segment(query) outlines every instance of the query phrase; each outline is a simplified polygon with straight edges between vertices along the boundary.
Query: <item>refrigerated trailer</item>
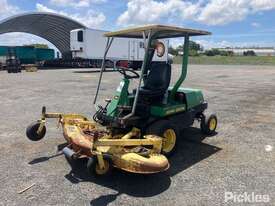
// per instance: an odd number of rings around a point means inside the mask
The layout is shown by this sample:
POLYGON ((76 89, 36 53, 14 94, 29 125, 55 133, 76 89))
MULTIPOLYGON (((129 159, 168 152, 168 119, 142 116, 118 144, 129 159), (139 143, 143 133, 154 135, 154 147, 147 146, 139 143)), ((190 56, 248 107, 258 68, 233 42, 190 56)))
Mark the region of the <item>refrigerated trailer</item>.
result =
MULTIPOLYGON (((92 67, 100 67, 103 58, 105 46, 108 39, 103 35, 106 31, 84 28, 86 29, 75 29, 70 32, 70 47, 75 64, 77 67, 77 61, 81 62, 92 67)), ((121 63, 123 67, 128 65, 134 69, 140 69, 143 58, 145 50, 144 47, 144 43, 141 39, 125 38, 118 38, 114 40, 112 46, 109 51, 107 58, 111 67, 121 63)), ((169 40, 160 40, 165 46, 165 54, 161 57, 159 57, 155 54, 153 61, 158 62, 164 62, 168 61, 168 52, 169 40)))

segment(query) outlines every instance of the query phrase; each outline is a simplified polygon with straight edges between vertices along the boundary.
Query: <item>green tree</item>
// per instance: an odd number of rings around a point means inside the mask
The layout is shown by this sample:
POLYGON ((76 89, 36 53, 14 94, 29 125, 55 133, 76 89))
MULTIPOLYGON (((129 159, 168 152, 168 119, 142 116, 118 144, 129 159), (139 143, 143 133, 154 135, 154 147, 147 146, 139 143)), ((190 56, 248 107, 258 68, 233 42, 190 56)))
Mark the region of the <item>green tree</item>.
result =
POLYGON ((192 49, 190 50, 189 51, 189 56, 199 56, 199 54, 197 50, 192 49))
MULTIPOLYGON (((198 51, 201 51, 203 47, 199 44, 193 41, 190 41, 189 44, 189 55, 192 56, 197 56, 199 55, 198 51)), ((174 55, 178 55, 183 52, 183 46, 185 45, 180 45, 175 48, 171 46, 170 46, 168 50, 170 54, 174 55)))
POLYGON ((169 46, 168 51, 168 53, 174 55, 174 56, 178 55, 178 53, 177 49, 176 49, 171 46, 169 46))
POLYGON ((215 56, 214 52, 212 51, 214 50, 207 50, 203 53, 207 56, 215 56))
POLYGON ((256 56, 256 53, 252 50, 247 50, 249 51, 244 51, 243 54, 245 56, 256 56))
POLYGON ((207 56, 213 56, 225 54, 224 52, 217 49, 213 49, 209 50, 207 50, 203 53, 207 56))
MULTIPOLYGON (((193 56, 194 54, 198 55, 198 51, 201 51, 203 47, 199 44, 193 41, 190 41, 189 44, 189 54, 192 54, 189 56, 193 56)), ((184 45, 180 45, 177 47, 177 51, 181 51, 182 53, 184 45)))
POLYGON ((50 47, 46 44, 40 44, 36 43, 38 44, 34 44, 24 45, 25 46, 32 46, 36 48, 42 48, 47 49, 50 47))
POLYGON ((201 45, 193 41, 190 41, 189 44, 189 49, 191 50, 200 51, 202 49, 201 45))
POLYGON ((233 56, 234 54, 234 52, 232 51, 220 51, 220 55, 223 56, 233 56))

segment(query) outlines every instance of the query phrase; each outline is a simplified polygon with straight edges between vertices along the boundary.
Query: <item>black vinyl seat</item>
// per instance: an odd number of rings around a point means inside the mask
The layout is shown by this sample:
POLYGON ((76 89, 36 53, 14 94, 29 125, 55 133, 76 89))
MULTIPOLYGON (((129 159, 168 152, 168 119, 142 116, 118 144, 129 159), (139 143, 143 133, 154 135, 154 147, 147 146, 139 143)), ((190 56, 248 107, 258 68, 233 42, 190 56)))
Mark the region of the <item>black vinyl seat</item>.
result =
MULTIPOLYGON (((166 92, 169 86, 171 78, 171 66, 170 64, 162 63, 154 63, 150 68, 149 73, 145 81, 144 82, 144 86, 140 88, 138 101, 136 111, 136 115, 145 118, 149 118, 150 116, 150 105, 160 103, 163 99, 164 95, 166 92)), ((132 91, 135 95, 136 91, 136 90, 132 91)))
POLYGON ((154 63, 151 68, 150 67, 149 73, 144 83, 144 86, 140 88, 139 95, 140 97, 144 96, 153 97, 161 97, 164 95, 168 88, 170 83, 171 77, 171 65, 166 63, 154 63))

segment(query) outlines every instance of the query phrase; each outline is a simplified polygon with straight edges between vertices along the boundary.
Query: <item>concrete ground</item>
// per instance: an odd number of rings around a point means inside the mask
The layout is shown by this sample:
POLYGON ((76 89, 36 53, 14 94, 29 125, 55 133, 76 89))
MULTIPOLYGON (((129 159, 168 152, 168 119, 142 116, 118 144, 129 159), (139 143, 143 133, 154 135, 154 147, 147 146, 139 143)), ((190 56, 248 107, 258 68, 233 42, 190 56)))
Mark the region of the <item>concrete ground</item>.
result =
MULTIPOLYGON (((202 89, 209 104, 209 111, 215 112, 219 117, 218 134, 212 137, 205 138, 196 127, 182 131, 182 138, 179 139, 177 152, 170 160, 171 168, 166 172, 160 174, 144 176, 131 174, 117 170, 114 171, 112 176, 107 178, 98 178, 90 177, 85 171, 77 170, 73 171, 63 156, 58 154, 57 146, 63 144, 64 140, 60 129, 56 129, 56 121, 49 121, 47 128, 48 132, 46 138, 39 142, 30 142, 25 136, 25 129, 29 123, 35 120, 39 117, 42 105, 46 105, 50 112, 71 112, 82 113, 90 117, 95 111, 92 104, 92 98, 94 94, 99 73, 87 73, 85 69, 75 70, 58 70, 40 71, 36 73, 8 74, 4 71, 0 72, 0 115, 0 205, 140 205, 232 205, 237 204, 230 200, 225 203, 225 192, 231 192, 237 195, 244 193, 258 195, 269 195, 269 203, 253 203, 248 205, 275 205, 275 67, 253 66, 190 66, 188 78, 183 86, 202 89), (21 194, 17 192, 35 183, 33 187, 21 194)), ((117 72, 105 73, 102 89, 102 97, 111 96, 121 77, 117 72)), ((179 74, 179 66, 173 66, 174 77, 179 74)))

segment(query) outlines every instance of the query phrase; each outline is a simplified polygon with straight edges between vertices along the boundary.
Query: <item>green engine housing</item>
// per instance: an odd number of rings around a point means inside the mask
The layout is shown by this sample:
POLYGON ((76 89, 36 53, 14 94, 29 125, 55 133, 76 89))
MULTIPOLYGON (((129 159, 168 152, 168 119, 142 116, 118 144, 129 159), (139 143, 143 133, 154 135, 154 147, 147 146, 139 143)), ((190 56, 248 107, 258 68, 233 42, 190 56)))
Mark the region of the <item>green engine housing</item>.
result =
POLYGON ((204 102, 204 98, 201 90, 197 89, 187 88, 179 88, 177 93, 184 93, 186 98, 186 102, 187 110, 188 110, 203 103, 204 102))
MULTIPOLYGON (((200 105, 204 102, 204 98, 201 90, 197 89, 185 88, 179 88, 176 94, 176 100, 171 100, 166 104, 160 104, 151 106, 151 115, 154 116, 159 117, 163 117, 183 112, 187 111, 195 107, 200 105), (182 96, 181 97, 181 98, 178 97, 182 96)), ((170 93, 172 89, 173 88, 169 88, 168 92, 170 93)))

